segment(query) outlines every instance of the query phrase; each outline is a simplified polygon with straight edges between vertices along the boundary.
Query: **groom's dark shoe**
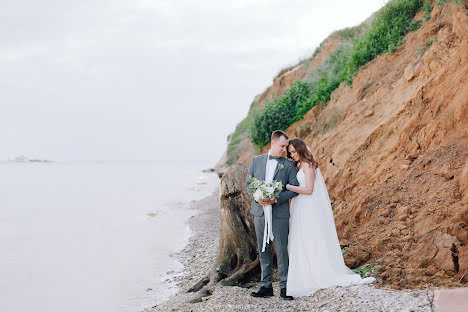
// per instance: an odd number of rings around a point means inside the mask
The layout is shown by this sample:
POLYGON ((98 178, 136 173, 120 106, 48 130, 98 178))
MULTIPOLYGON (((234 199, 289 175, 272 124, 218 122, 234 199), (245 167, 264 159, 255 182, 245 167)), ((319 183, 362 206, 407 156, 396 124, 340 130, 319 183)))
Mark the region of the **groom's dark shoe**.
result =
POLYGON ((284 300, 291 300, 295 299, 291 296, 286 295, 287 291, 286 292, 286 288, 281 288, 280 297, 284 300))
POLYGON ((268 288, 263 286, 256 292, 251 292, 251 296, 254 297, 265 298, 274 296, 273 295, 273 288, 268 288))

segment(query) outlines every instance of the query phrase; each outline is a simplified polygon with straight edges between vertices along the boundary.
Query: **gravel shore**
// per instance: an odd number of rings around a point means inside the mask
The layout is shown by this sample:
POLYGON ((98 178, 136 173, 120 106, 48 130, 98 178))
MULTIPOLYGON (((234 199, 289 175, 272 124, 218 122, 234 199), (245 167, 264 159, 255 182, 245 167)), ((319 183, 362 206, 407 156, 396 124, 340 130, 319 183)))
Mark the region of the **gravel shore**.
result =
POLYGON ((285 301, 279 298, 279 288, 278 283, 273 283, 275 297, 266 299, 250 297, 250 292, 258 288, 260 284, 254 284, 252 288, 217 286, 211 296, 199 303, 186 303, 194 294, 184 292, 209 272, 214 263, 219 241, 219 224, 218 201, 219 194, 216 190, 212 195, 190 205, 199 212, 189 220, 189 225, 193 233, 188 245, 174 256, 184 265, 184 271, 172 278, 180 289, 179 293, 165 302, 150 309, 145 310, 145 312, 168 311, 191 311, 195 312, 210 311, 363 311, 432 311, 433 290, 396 290, 376 288, 372 285, 365 285, 346 287, 333 287, 317 291, 314 295, 300 298, 290 301, 285 301))

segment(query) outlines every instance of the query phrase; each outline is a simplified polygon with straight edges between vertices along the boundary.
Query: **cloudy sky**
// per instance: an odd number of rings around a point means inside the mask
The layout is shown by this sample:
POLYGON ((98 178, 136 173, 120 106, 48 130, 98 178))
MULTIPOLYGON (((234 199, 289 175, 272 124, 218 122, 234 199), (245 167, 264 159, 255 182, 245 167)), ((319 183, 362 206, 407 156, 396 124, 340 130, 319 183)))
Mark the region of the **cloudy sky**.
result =
POLYGON ((56 0, 0 0, 0 95, 0 161, 19 155, 57 160, 115 160, 198 159, 216 162, 224 151, 227 136, 245 115, 253 98, 271 84, 272 79, 281 68, 296 63, 299 58, 310 54, 331 31, 358 24, 383 5, 384 0, 326 1, 304 0, 107 0, 82 0, 78 1, 56 0))

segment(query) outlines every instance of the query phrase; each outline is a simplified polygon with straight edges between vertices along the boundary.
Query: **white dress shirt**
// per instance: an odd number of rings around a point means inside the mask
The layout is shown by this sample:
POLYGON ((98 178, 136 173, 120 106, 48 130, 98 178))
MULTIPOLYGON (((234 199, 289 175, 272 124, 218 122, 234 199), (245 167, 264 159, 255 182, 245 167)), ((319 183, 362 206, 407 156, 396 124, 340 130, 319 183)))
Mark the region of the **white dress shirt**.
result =
POLYGON ((266 167, 265 176, 265 181, 268 182, 272 182, 274 177, 274 173, 276 169, 278 162, 276 159, 271 159, 270 161, 269 157, 271 154, 269 150, 267 157, 266 167))
MULTIPOLYGON (((269 242, 274 240, 274 237, 272 229, 272 205, 268 205, 263 207, 265 220, 264 233, 263 241, 262 252, 265 252, 266 246, 269 242)), ((265 172, 265 182, 272 182, 274 177, 274 173, 276 169, 278 162, 276 159, 269 159, 270 154, 271 156, 270 150, 267 155, 267 158, 265 172)), ((276 203, 276 198, 275 201, 276 203)))

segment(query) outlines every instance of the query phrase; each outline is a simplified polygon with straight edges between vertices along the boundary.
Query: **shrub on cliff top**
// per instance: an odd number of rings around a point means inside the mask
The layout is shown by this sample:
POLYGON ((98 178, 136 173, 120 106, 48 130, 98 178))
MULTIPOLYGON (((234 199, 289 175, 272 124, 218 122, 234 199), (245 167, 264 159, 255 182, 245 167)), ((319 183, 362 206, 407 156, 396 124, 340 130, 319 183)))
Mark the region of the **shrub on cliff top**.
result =
POLYGON ((371 25, 362 35, 355 29, 343 33, 349 37, 354 35, 355 39, 352 47, 343 44, 337 47, 322 64, 314 72, 307 75, 305 81, 294 83, 291 88, 286 90, 282 96, 268 102, 260 113, 256 115, 251 125, 251 134, 252 142, 260 148, 268 143, 272 130, 284 130, 296 121, 301 119, 313 106, 324 103, 330 100, 331 93, 343 82, 350 84, 361 66, 372 60, 378 55, 388 52, 394 52, 403 42, 403 37, 408 31, 417 29, 418 23, 414 23, 413 17, 423 4, 423 0, 392 0, 376 13, 371 25))
POLYGON ((344 81, 345 67, 349 59, 352 46, 346 44, 342 44, 336 48, 322 64, 316 68, 310 71, 304 79, 304 81, 311 83, 311 95, 308 100, 304 101, 301 107, 297 109, 296 114, 299 121, 310 109, 316 105, 328 102, 333 91, 344 81))
POLYGON ((311 95, 311 84, 304 82, 298 81, 292 84, 291 88, 287 89, 281 97, 275 98, 267 101, 262 111, 255 116, 251 129, 251 134, 252 142, 257 146, 262 146, 268 143, 272 132, 278 129, 285 129, 291 124, 298 120, 296 112, 311 95))
POLYGON ((414 29, 413 18, 424 2, 421 0, 395 0, 389 2, 381 9, 377 12, 371 26, 368 31, 356 40, 348 63, 346 67, 346 83, 351 84, 353 78, 361 66, 372 60, 377 56, 389 52, 394 52, 403 42, 403 36, 409 31, 414 29))
POLYGON ((294 83, 291 88, 286 90, 282 96, 268 102, 265 106, 262 111, 257 114, 252 124, 251 133, 252 142, 259 147, 266 145, 269 141, 271 132, 279 129, 283 130, 296 121, 301 119, 307 111, 316 105, 324 103, 330 100, 331 93, 344 81, 345 66, 349 57, 351 46, 347 45, 339 45, 322 64, 308 74, 303 81, 299 81, 294 83))

